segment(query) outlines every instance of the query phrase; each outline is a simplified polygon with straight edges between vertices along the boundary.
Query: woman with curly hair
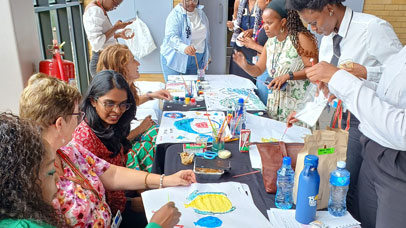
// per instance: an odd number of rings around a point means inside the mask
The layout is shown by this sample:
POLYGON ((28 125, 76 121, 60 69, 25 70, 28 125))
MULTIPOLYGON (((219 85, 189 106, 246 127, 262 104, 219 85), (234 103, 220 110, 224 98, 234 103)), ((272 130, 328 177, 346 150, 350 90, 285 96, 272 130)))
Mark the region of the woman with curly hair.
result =
POLYGON ((18 228, 29 227, 35 228, 42 227, 60 227, 63 221, 56 213, 51 204, 52 200, 55 196, 57 192, 56 183, 59 179, 56 173, 54 164, 55 158, 55 154, 50 149, 45 147, 41 138, 40 128, 11 114, 1 113, 0 118, 0 196, 0 227, 14 227, 18 228))
MULTIPOLYGON (((97 68, 97 72, 104 70, 112 70, 123 75, 129 85, 137 106, 153 99, 161 99, 170 100, 171 96, 169 92, 163 89, 155 92, 150 92, 144 95, 138 95, 138 89, 134 84, 135 82, 140 76, 138 69, 140 63, 134 59, 134 57, 126 45, 119 44, 115 44, 109 46, 101 52, 97 68)), ((127 138, 132 143, 132 150, 127 155, 126 167, 151 172, 156 148, 155 143, 158 132, 158 127, 151 118, 151 116, 147 116, 135 129, 131 130, 127 138)), ((91 151, 96 155, 112 163, 110 153, 105 156, 101 151, 91 151)), ((122 165, 121 161, 120 163, 114 165, 122 165)))
MULTIPOLYGON (((20 99, 20 118, 30 119, 39 124, 43 130, 43 138, 51 145, 51 150, 56 152, 55 164, 60 180, 58 184, 58 192, 52 204, 59 212, 65 216, 65 220, 68 225, 74 227, 110 227, 113 217, 105 195, 106 191, 138 190, 139 189, 186 185, 196 181, 192 170, 184 170, 169 176, 158 175, 117 166, 109 163, 95 155, 75 140, 71 141, 73 132, 81 120, 88 125, 90 121, 101 121, 90 117, 98 114, 94 113, 86 113, 87 117, 83 120, 78 104, 81 97, 77 89, 70 86, 58 79, 41 74, 37 74, 31 77, 20 99)), ((117 105, 115 97, 110 101, 98 93, 99 97, 92 97, 93 104, 101 107, 112 105, 114 110, 121 114, 122 107, 130 111, 117 126, 133 118, 135 107, 127 105, 135 103, 127 83, 120 74, 109 71, 95 77, 89 86, 88 95, 97 85, 107 90, 114 90, 113 93, 118 92, 121 96, 117 105)), ((97 128, 97 135, 91 135, 110 142, 107 147, 116 149, 120 147, 131 148, 130 144, 125 142, 125 138, 128 134, 129 128, 112 127, 107 123, 97 128), (117 133, 118 128, 124 132, 117 133)), ((168 203, 155 213, 147 227, 172 227, 179 221, 180 214, 174 204, 168 203)), ((112 113, 107 118, 111 120, 117 120, 119 116, 112 113)))
POLYGON ((317 46, 317 42, 314 36, 305 28, 296 11, 288 11, 285 7, 285 0, 273 0, 268 5, 262 16, 264 23, 264 28, 266 33, 269 38, 260 57, 258 62, 254 65, 248 64, 242 53, 238 52, 233 55, 234 60, 248 73, 255 77, 261 75, 266 69, 270 77, 268 79, 269 83, 268 88, 274 90, 268 96, 268 105, 267 103, 268 114, 271 118, 280 121, 285 121, 290 112, 295 109, 301 104, 310 81, 306 80, 305 67, 310 67, 312 64, 310 60, 312 58, 316 63, 318 54, 317 46))

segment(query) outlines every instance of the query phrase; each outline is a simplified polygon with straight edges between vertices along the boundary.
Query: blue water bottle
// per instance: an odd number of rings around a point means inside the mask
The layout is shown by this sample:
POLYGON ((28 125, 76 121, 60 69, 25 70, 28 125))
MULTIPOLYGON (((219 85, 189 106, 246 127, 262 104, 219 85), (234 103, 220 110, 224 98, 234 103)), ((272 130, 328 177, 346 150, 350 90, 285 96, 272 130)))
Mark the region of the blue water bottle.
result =
POLYGON ((246 108, 244 104, 244 99, 239 97, 236 109, 236 113, 240 120, 239 121, 236 126, 237 128, 236 133, 237 131, 239 135, 241 129, 245 129, 246 115, 246 108))
POLYGON ((277 191, 275 197, 275 204, 277 208, 284 209, 289 209, 292 207, 293 201, 292 194, 294 182, 294 172, 291 166, 291 158, 289 157, 284 157, 282 166, 277 172, 277 191))
POLYGON ((346 197, 349 186, 350 180, 350 172, 345 169, 346 165, 345 161, 337 161, 337 169, 330 173, 330 196, 328 206, 328 210, 331 215, 338 217, 344 216, 347 212, 346 203, 346 197))
POLYGON ((320 178, 319 174, 317 170, 318 162, 318 157, 314 155, 306 155, 304 161, 304 167, 299 177, 298 191, 297 195, 296 212, 295 217, 298 222, 304 224, 308 224, 316 219, 315 218, 317 207, 317 198, 319 190, 320 178))

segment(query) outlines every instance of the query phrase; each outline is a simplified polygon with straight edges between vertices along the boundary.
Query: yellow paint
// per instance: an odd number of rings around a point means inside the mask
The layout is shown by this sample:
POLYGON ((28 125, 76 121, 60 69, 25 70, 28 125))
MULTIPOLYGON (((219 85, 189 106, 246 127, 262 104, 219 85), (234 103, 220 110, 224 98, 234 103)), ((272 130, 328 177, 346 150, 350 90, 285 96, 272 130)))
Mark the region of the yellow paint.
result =
POLYGON ((185 204, 185 208, 192 207, 200 211, 212 213, 226 213, 232 210, 232 204, 231 202, 226 195, 220 194, 204 194, 200 195, 197 195, 189 204, 185 204))

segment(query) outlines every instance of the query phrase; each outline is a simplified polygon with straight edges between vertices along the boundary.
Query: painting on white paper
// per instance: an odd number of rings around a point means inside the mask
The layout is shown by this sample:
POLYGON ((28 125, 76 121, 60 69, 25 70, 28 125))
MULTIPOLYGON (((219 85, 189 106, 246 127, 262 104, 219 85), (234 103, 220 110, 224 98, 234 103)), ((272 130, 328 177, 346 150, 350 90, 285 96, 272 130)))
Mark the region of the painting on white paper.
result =
POLYGON ((251 130, 251 142, 274 142, 282 140, 287 143, 303 143, 305 135, 311 134, 311 131, 307 128, 302 127, 294 125, 293 127, 287 129, 285 134, 283 137, 286 127, 286 123, 267 118, 261 117, 248 113, 247 112, 246 119, 246 128, 251 130))
MULTIPOLYGON (((208 142, 212 142, 212 125, 218 131, 222 125, 224 120, 225 120, 225 116, 223 112, 211 112, 189 111, 184 112, 178 111, 167 111, 163 113, 159 130, 157 137, 156 144, 169 143, 183 143, 196 142, 196 137, 199 136, 207 138, 208 142)), ((230 137, 230 133, 228 127, 226 127, 224 133, 226 137, 230 137)))
POLYGON ((266 218, 256 207, 250 194, 246 193, 247 185, 235 182, 226 182, 222 183, 215 183, 205 184, 195 183, 188 187, 174 187, 148 191, 142 193, 143 203, 148 221, 152 217, 153 213, 169 201, 173 201, 182 215, 178 224, 176 227, 182 227, 186 228, 193 227, 221 227, 225 228, 244 227, 258 227, 265 228, 270 227, 270 223, 266 218))
POLYGON ((207 110, 212 111, 217 111, 221 110, 226 112, 229 106, 236 107, 239 98, 247 99, 246 106, 246 110, 265 110, 265 106, 254 92, 254 91, 250 89, 232 88, 224 88, 220 89, 209 89, 204 93, 207 110))

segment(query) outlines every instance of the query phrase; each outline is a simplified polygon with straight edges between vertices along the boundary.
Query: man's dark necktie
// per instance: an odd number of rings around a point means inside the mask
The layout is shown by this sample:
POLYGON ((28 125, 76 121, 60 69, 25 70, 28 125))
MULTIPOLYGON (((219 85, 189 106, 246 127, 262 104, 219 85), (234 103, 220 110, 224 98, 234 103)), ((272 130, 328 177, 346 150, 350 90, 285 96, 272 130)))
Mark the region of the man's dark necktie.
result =
POLYGON ((340 41, 341 43, 342 37, 340 35, 336 34, 333 38, 333 54, 332 58, 330 62, 332 65, 337 66, 339 58, 340 58, 341 54, 340 45, 340 41))

